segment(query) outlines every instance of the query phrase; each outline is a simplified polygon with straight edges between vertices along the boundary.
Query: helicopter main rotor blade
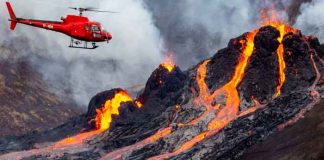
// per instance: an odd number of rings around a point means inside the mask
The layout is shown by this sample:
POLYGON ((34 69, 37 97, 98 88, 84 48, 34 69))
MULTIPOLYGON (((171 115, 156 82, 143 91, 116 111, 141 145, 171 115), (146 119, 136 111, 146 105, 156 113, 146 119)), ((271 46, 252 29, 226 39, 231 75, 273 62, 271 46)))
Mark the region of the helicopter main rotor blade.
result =
POLYGON ((97 8, 91 7, 84 8, 80 7, 81 8, 77 7, 68 7, 69 9, 78 10, 82 10, 86 11, 91 10, 97 10, 97 8))
POLYGON ((94 10, 91 9, 86 11, 96 12, 100 12, 111 13, 120 13, 118 12, 112 11, 108 11, 94 10))
POLYGON ((72 7, 68 7, 68 8, 82 12, 86 12, 84 11, 89 12, 98 12, 113 13, 118 13, 120 12, 110 11, 105 11, 99 10, 96 8, 92 7, 82 8, 72 7))
POLYGON ((92 7, 87 7, 83 9, 90 10, 98 10, 98 8, 92 7))

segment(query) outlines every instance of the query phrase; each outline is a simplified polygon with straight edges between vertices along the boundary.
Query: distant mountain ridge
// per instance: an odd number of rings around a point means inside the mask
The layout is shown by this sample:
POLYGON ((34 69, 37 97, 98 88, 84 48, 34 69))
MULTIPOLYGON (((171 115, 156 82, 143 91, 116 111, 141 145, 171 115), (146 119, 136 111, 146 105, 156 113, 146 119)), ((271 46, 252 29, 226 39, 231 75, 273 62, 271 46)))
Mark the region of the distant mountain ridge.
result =
MULTIPOLYGON (((62 98, 49 91, 49 87, 43 79, 40 73, 31 65, 29 61, 22 58, 14 61, 4 60, 0 61, 0 123, 1 129, 0 136, 13 135, 21 135, 34 130, 41 131, 50 129, 59 125, 72 117, 80 114, 82 109, 77 107, 74 103, 62 99, 62 98)), ((7 52, 11 49, 0 49, 0 54, 8 54, 2 52, 7 52)))

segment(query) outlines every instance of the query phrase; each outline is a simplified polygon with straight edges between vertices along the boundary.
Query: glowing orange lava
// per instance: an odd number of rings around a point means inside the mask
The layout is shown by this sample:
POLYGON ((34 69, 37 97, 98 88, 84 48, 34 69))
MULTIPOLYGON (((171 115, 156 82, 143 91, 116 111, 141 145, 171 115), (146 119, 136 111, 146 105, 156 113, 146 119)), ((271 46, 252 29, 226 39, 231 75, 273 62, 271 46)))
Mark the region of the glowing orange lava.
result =
POLYGON ((152 142, 150 143, 157 141, 157 140, 170 134, 171 134, 172 130, 172 128, 170 127, 166 128, 163 129, 158 131, 158 132, 146 139, 144 140, 150 142, 152 142))
POLYGON ((54 147, 56 148, 60 148, 65 146, 81 144, 86 140, 102 132, 101 130, 97 130, 93 131, 82 133, 79 134, 71 137, 66 138, 56 143, 55 143, 54 147))
POLYGON ((297 31, 297 30, 290 27, 284 24, 280 24, 272 22, 274 23, 269 24, 274 27, 278 30, 280 31, 280 36, 278 39, 278 40, 280 44, 277 51, 279 67, 279 84, 277 87, 277 91, 275 95, 275 97, 279 96, 281 93, 281 89, 284 83, 286 78, 285 75, 285 70, 286 66, 284 58, 284 47, 282 42, 283 40, 284 35, 285 35, 290 32, 296 33, 297 31))
POLYGON ((143 147, 158 140, 163 137, 165 137, 171 134, 172 133, 172 129, 171 127, 167 127, 167 128, 162 129, 158 131, 153 135, 147 138, 132 145, 118 149, 114 151, 109 153, 100 159, 103 160, 111 160, 123 159, 123 156, 130 154, 130 152, 131 152, 136 149, 139 148, 143 147))
POLYGON ((175 66, 175 63, 174 63, 171 55, 169 55, 165 57, 164 61, 161 65, 170 72, 172 72, 175 66))
POLYGON ((209 105, 213 98, 211 98, 209 89, 206 83, 205 84, 205 80, 207 72, 207 66, 210 61, 211 60, 205 60, 200 66, 197 70, 196 81, 199 87, 199 95, 197 99, 198 100, 200 100, 200 102, 206 102, 207 105, 209 105))
POLYGON ((125 91, 121 91, 117 93, 116 93, 114 97, 114 98, 107 100, 102 108, 96 110, 97 112, 97 114, 95 118, 97 130, 105 130, 109 129, 110 125, 110 124, 112 121, 112 115, 119 115, 119 108, 121 105, 121 103, 130 102, 132 101, 132 99, 125 91))

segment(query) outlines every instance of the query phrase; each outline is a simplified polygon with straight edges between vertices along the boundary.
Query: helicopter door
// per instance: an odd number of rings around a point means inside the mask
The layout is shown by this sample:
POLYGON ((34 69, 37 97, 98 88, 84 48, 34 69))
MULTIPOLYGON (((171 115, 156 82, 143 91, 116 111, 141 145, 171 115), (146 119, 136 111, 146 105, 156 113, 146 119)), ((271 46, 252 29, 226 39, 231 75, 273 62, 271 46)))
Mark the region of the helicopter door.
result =
POLYGON ((92 34, 93 32, 93 37, 96 38, 101 38, 100 30, 98 26, 96 25, 92 25, 91 28, 92 34))

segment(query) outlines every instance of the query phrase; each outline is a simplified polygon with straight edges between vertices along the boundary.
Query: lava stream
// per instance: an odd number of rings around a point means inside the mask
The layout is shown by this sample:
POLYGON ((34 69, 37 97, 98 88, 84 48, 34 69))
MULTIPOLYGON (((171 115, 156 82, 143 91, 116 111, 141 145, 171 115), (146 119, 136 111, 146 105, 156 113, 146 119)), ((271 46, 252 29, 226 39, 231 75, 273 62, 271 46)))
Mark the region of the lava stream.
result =
POLYGON ((129 154, 134 150, 140 148, 141 148, 160 139, 160 138, 165 137, 172 133, 172 129, 171 127, 167 127, 167 128, 162 129, 158 131, 158 132, 151 136, 141 141, 129 146, 121 148, 109 153, 100 159, 103 160, 121 159, 123 159, 121 158, 129 154))
POLYGON ((32 149, 30 150, 13 152, 6 154, 0 156, 0 159, 9 160, 17 159, 21 159, 29 157, 36 155, 51 155, 51 157, 58 157, 64 154, 74 154, 82 152, 88 151, 92 148, 85 143, 84 142, 92 137, 102 132, 99 130, 95 130, 97 131, 92 131, 79 134, 75 136, 64 139, 56 143, 48 145, 48 146, 37 149, 32 149))
POLYGON ((277 51, 278 60, 279 68, 279 79, 278 81, 279 83, 276 89, 277 90, 275 96, 276 97, 280 96, 281 94, 281 89, 286 79, 285 72, 286 66, 284 58, 284 46, 282 42, 285 35, 291 32, 293 33, 297 33, 297 30, 289 26, 282 23, 280 23, 276 21, 269 21, 264 25, 269 25, 277 29, 280 33, 280 35, 277 40, 280 43, 278 48, 277 51))
POLYGON ((89 139, 94 136, 99 134, 102 133, 102 130, 95 130, 93 131, 92 131, 81 133, 71 137, 66 138, 54 144, 54 148, 59 148, 68 146, 81 144, 85 142, 84 141, 89 139))
POLYGON ((310 56, 313 67, 316 73, 316 78, 315 80, 309 89, 312 91, 315 91, 316 86, 320 80, 321 79, 321 75, 319 70, 316 64, 314 58, 314 54, 316 53, 310 55, 310 56))
POLYGON ((281 89, 285 81, 285 69, 286 67, 284 59, 284 49, 283 44, 280 44, 278 48, 277 54, 278 54, 279 70, 279 85, 277 87, 277 91, 275 95, 275 97, 278 97, 281 93, 281 89))

